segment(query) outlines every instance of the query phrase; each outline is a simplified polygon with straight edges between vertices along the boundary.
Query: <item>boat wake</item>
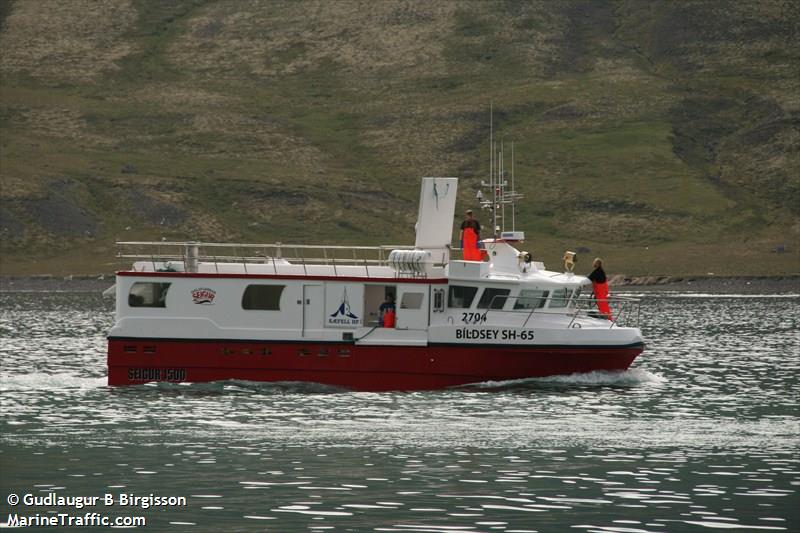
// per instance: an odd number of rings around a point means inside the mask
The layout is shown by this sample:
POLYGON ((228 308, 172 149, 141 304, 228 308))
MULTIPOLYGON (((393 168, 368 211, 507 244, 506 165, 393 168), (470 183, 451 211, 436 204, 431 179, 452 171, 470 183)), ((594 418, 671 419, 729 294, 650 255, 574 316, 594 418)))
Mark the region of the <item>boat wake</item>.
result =
MULTIPOLYGON (((632 387, 649 384, 659 384, 667 382, 665 378, 642 369, 632 369, 620 372, 604 371, 498 381, 487 381, 453 387, 449 390, 493 390, 526 389, 561 387, 612 386, 632 387)), ((153 389, 166 392, 208 394, 256 394, 273 395, 296 394, 329 394, 353 392, 348 389, 312 382, 262 382, 239 380, 226 380, 200 383, 187 383, 153 382, 125 387, 125 391, 153 389)), ((0 392, 41 390, 85 390, 107 387, 107 377, 81 377, 67 373, 47 374, 3 375, 0 379, 0 392)))
POLYGON ((135 385, 130 388, 152 388, 167 391, 175 391, 187 393, 230 394, 263 394, 267 395, 296 394, 321 394, 345 392, 349 392, 348 389, 312 382, 296 382, 292 381, 278 382, 268 382, 241 380, 222 380, 207 382, 183 382, 179 383, 167 382, 151 382, 140 385, 135 385))
MULTIPOLYGON (((118 389, 118 392, 128 394, 137 390, 154 390, 166 392, 209 394, 264 394, 268 395, 295 394, 318 394, 350 392, 346 389, 312 382, 261 382, 241 380, 223 380, 219 381, 193 383, 187 382, 176 383, 170 382, 150 382, 118 389)), ((107 387, 107 376, 85 377, 69 373, 39 374, 4 374, 0 378, 0 392, 14 392, 44 390, 89 390, 107 387)))
POLYGON ((3 392, 8 391, 45 390, 79 389, 83 390, 104 387, 108 384, 106 376, 96 377, 83 377, 68 373, 62 373, 48 374, 42 373, 20 374, 4 374, 0 378, 0 388, 3 392))
POLYGON ((565 387, 580 386, 615 386, 632 387, 649 384, 663 384, 667 379, 643 369, 636 368, 623 371, 595 371, 584 373, 577 373, 573 374, 499 381, 489 381, 467 385, 458 388, 468 388, 485 390, 519 388, 529 388, 561 386, 565 387))
POLYGON ((286 381, 282 382, 268 382, 237 380, 224 381, 225 391, 251 393, 255 392, 265 394, 285 394, 289 393, 308 394, 326 394, 333 393, 350 392, 349 389, 313 382, 286 381))

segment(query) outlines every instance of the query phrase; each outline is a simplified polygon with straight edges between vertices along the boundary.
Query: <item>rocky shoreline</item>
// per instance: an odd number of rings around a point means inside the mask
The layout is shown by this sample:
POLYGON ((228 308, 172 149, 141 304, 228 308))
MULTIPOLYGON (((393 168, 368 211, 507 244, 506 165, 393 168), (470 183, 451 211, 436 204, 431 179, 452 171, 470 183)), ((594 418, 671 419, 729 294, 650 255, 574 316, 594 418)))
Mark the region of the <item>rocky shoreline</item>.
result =
MULTIPOLYGON (((609 278, 609 283, 613 289, 620 292, 668 290, 673 291, 768 294, 775 293, 800 293, 800 276, 772 277, 754 277, 750 276, 730 277, 704 276, 635 276, 616 275, 609 278)), ((114 275, 77 276, 57 277, 44 275, 40 276, 14 277, 8 276, 0 277, 0 292, 101 292, 114 285, 114 275)))
POLYGON ((762 294, 800 293, 800 276, 767 277, 749 276, 730 277, 710 276, 649 276, 631 277, 617 274, 609 279, 609 284, 616 290, 621 292, 644 291, 674 291, 697 292, 762 294))

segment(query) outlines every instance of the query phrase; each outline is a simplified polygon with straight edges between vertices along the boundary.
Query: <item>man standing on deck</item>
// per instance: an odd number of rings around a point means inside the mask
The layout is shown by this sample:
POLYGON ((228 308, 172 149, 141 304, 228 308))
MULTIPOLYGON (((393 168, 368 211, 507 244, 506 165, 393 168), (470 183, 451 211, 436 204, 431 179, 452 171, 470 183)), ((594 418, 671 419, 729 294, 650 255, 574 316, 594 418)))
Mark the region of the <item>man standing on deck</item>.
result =
POLYGON ((598 257, 594 259, 592 266, 595 269, 588 275, 588 279, 592 281, 593 290, 599 311, 607 320, 612 320, 612 316, 608 300, 609 293, 607 277, 602 266, 602 259, 598 257))
POLYGON ((463 251, 463 259, 469 261, 481 261, 481 253, 477 243, 480 241, 480 234, 481 226, 478 220, 473 217, 473 210, 467 210, 465 214, 465 218, 460 227, 461 228, 460 235, 461 247, 463 251))

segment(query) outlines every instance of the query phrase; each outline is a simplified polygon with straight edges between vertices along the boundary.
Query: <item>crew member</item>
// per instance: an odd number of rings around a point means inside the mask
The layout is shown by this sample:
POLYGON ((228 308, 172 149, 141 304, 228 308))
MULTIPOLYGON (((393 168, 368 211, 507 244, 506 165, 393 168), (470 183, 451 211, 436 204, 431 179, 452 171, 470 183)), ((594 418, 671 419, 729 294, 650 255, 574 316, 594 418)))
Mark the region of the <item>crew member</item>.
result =
POLYGON ((391 328, 395 327, 396 318, 396 314, 394 296, 390 293, 386 295, 385 300, 379 307, 380 317, 380 323, 382 327, 387 327, 391 328))
POLYGON ((472 210, 467 210, 465 214, 465 218, 460 227, 461 229, 460 235, 461 247, 463 251, 463 259, 469 261, 481 261, 481 252, 478 246, 480 239, 480 234, 481 226, 478 220, 474 218, 472 210))
POLYGON ((603 263, 601 258, 595 258, 592 264, 594 270, 587 276, 592 282, 594 295, 597 303, 598 309, 603 317, 612 320, 612 316, 610 307, 608 301, 609 292, 606 273, 605 273, 602 265, 603 263))

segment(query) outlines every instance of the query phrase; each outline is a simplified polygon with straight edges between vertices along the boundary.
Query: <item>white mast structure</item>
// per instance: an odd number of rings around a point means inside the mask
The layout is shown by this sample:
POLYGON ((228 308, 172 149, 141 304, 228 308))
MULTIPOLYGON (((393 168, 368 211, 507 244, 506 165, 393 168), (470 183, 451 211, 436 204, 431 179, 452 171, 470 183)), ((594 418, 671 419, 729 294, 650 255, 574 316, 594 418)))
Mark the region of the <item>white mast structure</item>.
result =
POLYGON ((514 164, 514 145, 512 141, 511 184, 509 189, 508 174, 504 167, 504 145, 501 140, 499 151, 493 135, 493 104, 490 104, 490 169, 489 182, 481 180, 481 187, 491 189, 491 199, 485 197, 480 188, 475 196, 483 209, 491 210, 492 234, 495 239, 501 237, 506 233, 505 214, 506 205, 511 206, 511 230, 509 238, 513 240, 523 240, 524 236, 522 232, 517 233, 515 226, 515 202, 524 196, 516 192, 515 187, 514 164))

